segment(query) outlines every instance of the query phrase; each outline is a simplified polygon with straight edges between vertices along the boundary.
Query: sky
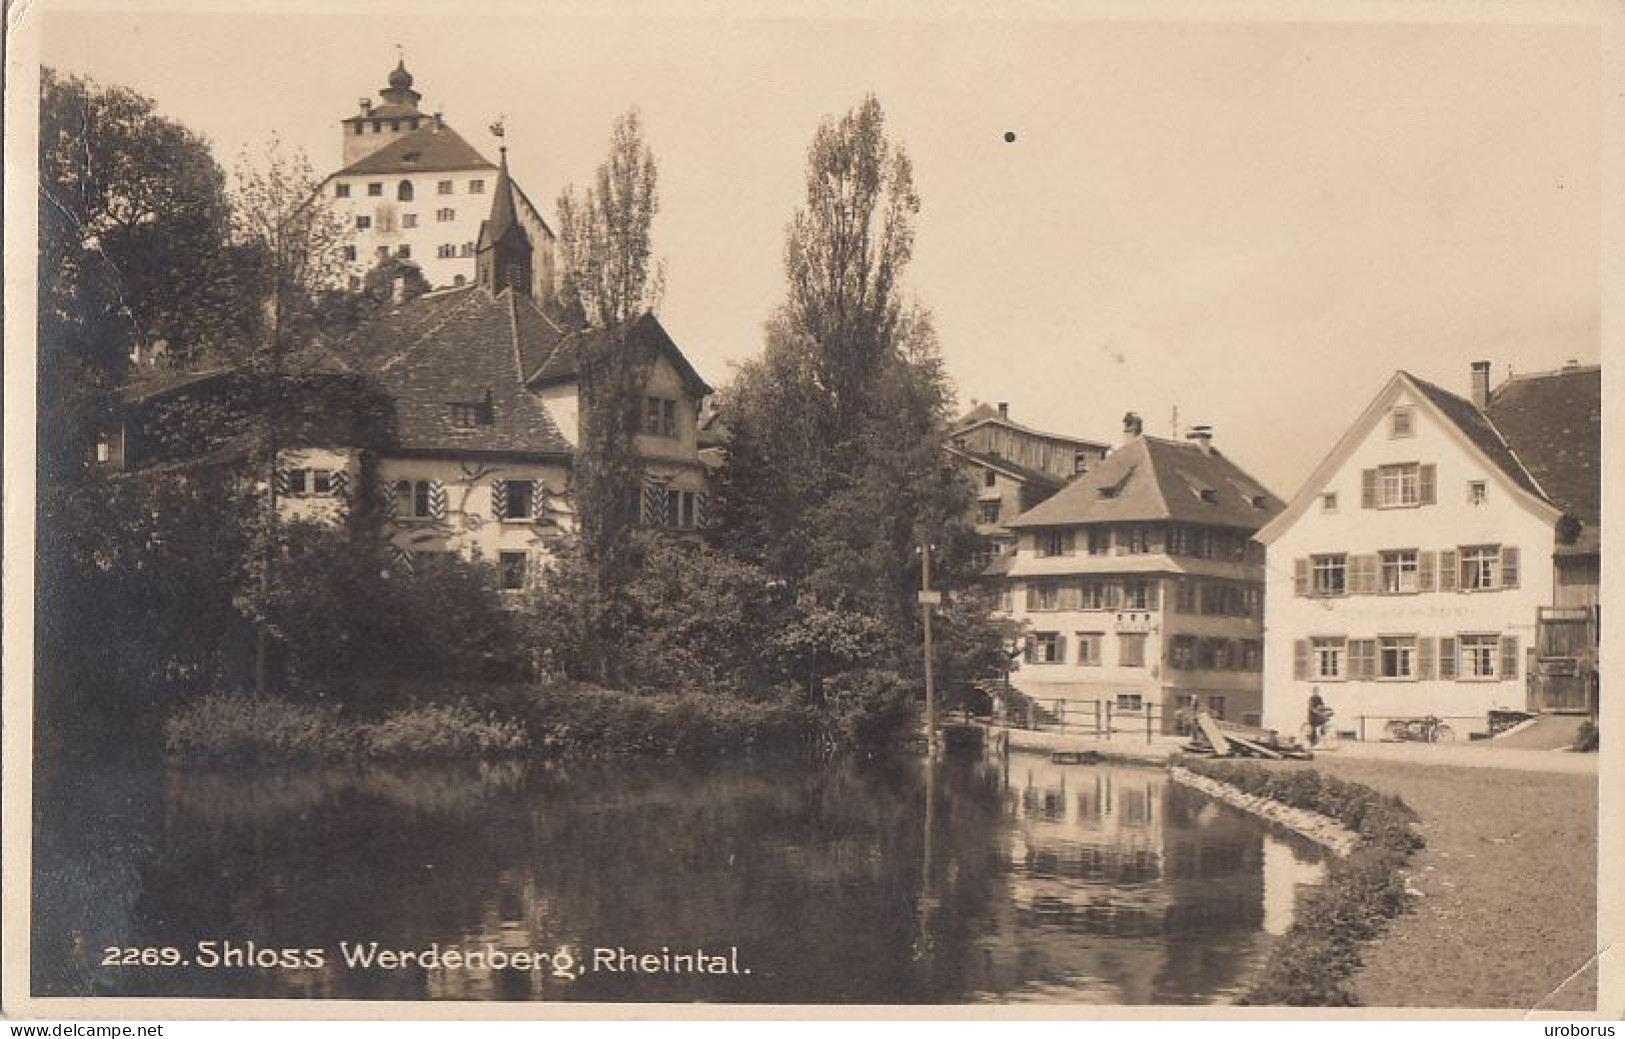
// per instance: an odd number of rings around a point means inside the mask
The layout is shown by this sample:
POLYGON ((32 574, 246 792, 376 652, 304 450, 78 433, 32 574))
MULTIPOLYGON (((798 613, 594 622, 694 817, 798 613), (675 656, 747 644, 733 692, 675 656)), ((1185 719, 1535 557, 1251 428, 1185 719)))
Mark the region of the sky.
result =
POLYGON ((605 15, 570 6, 456 15, 404 1, 343 13, 81 11, 53 2, 40 11, 44 63, 148 94, 162 113, 205 135, 226 168, 276 135, 326 173, 339 166, 340 121, 381 88, 401 46, 424 102, 490 157, 497 151, 486 126, 503 117, 513 174, 547 215, 563 185, 589 181, 617 114, 638 105, 658 163, 661 195, 654 240, 668 277, 660 319, 711 383, 726 384, 731 364, 760 353, 763 323, 783 297, 784 229, 804 195, 805 151, 819 123, 876 94, 891 136, 910 155, 923 204, 906 291, 933 314, 960 405, 1007 401, 1017 422, 1115 444, 1124 411, 1139 411, 1153 435, 1211 424, 1217 446, 1279 494, 1288 497, 1398 367, 1465 394, 1471 360, 1490 360, 1500 376, 1600 361, 1600 41, 1594 26, 1547 24, 1102 20, 1080 5, 1045 17, 919 16, 920 7, 859 19, 833 13, 724 17, 642 6, 605 15))

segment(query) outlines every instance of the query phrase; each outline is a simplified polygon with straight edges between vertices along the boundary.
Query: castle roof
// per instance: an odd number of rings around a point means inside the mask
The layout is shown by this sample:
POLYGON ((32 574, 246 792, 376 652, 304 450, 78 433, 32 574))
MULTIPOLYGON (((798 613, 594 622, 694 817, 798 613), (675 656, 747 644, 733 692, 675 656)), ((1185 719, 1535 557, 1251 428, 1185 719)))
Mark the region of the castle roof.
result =
POLYGON ((430 119, 427 126, 403 135, 373 153, 338 171, 334 176, 377 175, 465 170, 488 170, 498 168, 481 155, 448 125, 430 119))

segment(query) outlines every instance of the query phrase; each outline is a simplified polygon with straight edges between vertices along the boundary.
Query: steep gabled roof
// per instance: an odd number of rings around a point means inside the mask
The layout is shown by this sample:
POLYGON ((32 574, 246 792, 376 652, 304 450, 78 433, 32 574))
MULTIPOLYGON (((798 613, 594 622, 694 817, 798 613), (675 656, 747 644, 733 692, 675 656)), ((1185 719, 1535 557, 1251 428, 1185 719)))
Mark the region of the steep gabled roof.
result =
POLYGON ((1602 383, 1600 366, 1577 366, 1554 372, 1514 376, 1493 392, 1487 406, 1487 416, 1551 501, 1588 526, 1601 524, 1601 471, 1602 383))
MULTIPOLYGON (((651 312, 645 312, 632 323, 627 333, 629 342, 664 354, 679 374, 690 393, 697 397, 705 397, 713 392, 651 312)), ((529 385, 540 386, 575 381, 579 375, 579 351, 584 343, 601 341, 605 333, 602 329, 590 328, 570 333, 559 341, 556 348, 531 372, 526 380, 529 385)))
POLYGON ((363 328, 346 344, 351 365, 377 378, 395 403, 397 444, 404 449, 507 452, 565 455, 572 451, 539 398, 524 387, 526 357, 546 356, 564 335, 529 298, 508 288, 494 294, 479 286, 471 285, 422 295, 363 328), (490 422, 466 429, 453 423, 452 404, 490 405, 490 422))
POLYGON ((495 165, 481 155, 449 126, 431 121, 428 126, 404 135, 375 152, 338 171, 332 176, 370 175, 496 169, 495 165))
POLYGON ((1011 528, 1036 528, 1111 522, 1174 521, 1255 531, 1282 510, 1283 502, 1215 448, 1204 452, 1199 446, 1142 435, 1118 450, 1044 502, 1009 523, 1011 528))
POLYGON ((1552 500, 1493 421, 1469 401, 1400 369, 1393 376, 1305 481, 1283 512, 1256 535, 1265 545, 1274 541, 1304 512, 1326 482, 1376 426, 1387 409, 1403 390, 1409 389, 1470 450, 1479 455, 1527 507, 1554 523, 1563 510, 1552 500))
POLYGON ((1544 490, 1535 480, 1492 421, 1473 403, 1402 370, 1403 375, 1449 419, 1472 443, 1482 454, 1523 490, 1544 498, 1544 490))
POLYGON ((958 437, 987 424, 998 425, 1034 438, 1070 445, 1105 450, 1109 445, 1098 441, 1040 430, 1023 425, 1001 415, 983 403, 961 417, 950 429, 950 437, 958 437))

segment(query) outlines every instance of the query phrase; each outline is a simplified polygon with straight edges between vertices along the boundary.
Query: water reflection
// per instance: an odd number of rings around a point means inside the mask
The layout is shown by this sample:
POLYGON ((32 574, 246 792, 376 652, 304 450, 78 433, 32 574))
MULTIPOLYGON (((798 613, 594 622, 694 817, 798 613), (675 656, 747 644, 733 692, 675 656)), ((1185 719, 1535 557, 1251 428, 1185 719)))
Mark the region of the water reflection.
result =
POLYGON ((186 770, 67 781, 37 825, 41 854, 36 886, 35 992, 264 997, 910 1002, 1042 1000, 1139 1004, 1221 1001, 1242 983, 1290 914, 1296 890, 1315 879, 1316 852, 1145 768, 1058 765, 1019 755, 1003 760, 635 762, 247 773, 186 770), (201 941, 267 950, 321 950, 321 961, 273 967, 100 967, 107 945, 175 946, 193 960, 201 941), (744 973, 589 971, 595 948, 623 948, 636 955, 737 954, 744 973), (345 963, 344 949, 376 943, 386 949, 480 952, 479 963, 362 969, 345 963), (87 833, 132 851, 125 857, 87 855, 87 833))

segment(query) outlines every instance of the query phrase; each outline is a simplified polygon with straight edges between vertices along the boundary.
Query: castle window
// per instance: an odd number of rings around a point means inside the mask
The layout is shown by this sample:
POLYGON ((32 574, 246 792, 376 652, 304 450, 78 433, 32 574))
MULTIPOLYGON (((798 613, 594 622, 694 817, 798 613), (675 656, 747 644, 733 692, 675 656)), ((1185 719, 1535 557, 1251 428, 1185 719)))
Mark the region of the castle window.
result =
POLYGON ((437 258, 453 258, 456 252, 455 247, 450 244, 443 244, 437 247, 437 258))
POLYGON ((343 259, 354 262, 357 258, 357 247, 353 244, 349 244, 342 247, 343 259))
POLYGON ((371 124, 371 131, 376 134, 381 132, 382 128, 382 123, 378 120, 373 120, 371 124))
POLYGON ((459 251, 459 256, 466 257, 474 255, 474 243, 470 242, 464 242, 459 251))
POLYGON ((395 255, 399 258, 410 258, 411 254, 411 248, 409 244, 402 244, 397 247, 395 255))
POLYGON ((414 201, 414 190, 412 182, 408 180, 404 180, 398 183, 397 194, 397 201, 414 201))
POLYGON ((452 180, 442 180, 437 183, 437 193, 443 195, 448 195, 452 194, 454 189, 452 180))
POLYGON ((455 210, 451 208, 441 208, 436 210, 436 218, 437 222, 449 222, 455 220, 455 210))
POLYGON ((469 182, 469 194, 483 194, 485 185, 484 179, 474 179, 469 182))
POLYGON ((382 182, 372 182, 367 185, 367 192, 369 196, 382 196, 383 192, 383 186, 382 182))
POLYGON ((403 229, 416 227, 418 222, 417 214, 403 214, 401 222, 403 229))
POLYGON ((346 183, 340 183, 335 186, 335 197, 340 198, 349 198, 351 193, 351 186, 346 183))
POLYGON ((364 230, 370 228, 372 223, 371 217, 367 215, 357 215, 355 218, 355 227, 359 230, 364 230))
POLYGON ((386 245, 379 245, 376 249, 377 256, 381 259, 386 259, 389 255, 389 247, 386 245))

